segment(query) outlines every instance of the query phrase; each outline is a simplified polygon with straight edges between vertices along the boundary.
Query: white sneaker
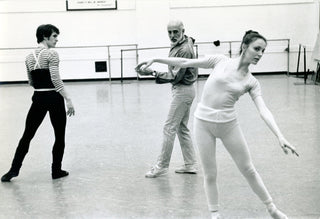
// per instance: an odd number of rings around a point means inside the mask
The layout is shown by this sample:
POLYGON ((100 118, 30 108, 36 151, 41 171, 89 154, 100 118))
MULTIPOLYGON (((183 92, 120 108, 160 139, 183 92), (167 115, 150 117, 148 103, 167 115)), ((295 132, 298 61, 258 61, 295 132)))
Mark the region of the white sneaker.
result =
POLYGON ((152 167, 150 171, 148 171, 145 175, 146 178, 153 178, 164 175, 168 173, 168 168, 165 168, 159 167, 156 165, 152 167))
POLYGON ((222 219, 221 214, 220 216, 219 212, 212 212, 211 215, 211 219, 222 219))
POLYGON ((175 173, 179 173, 184 174, 184 173, 189 174, 196 174, 198 170, 197 169, 195 165, 183 165, 183 166, 175 170, 175 173))

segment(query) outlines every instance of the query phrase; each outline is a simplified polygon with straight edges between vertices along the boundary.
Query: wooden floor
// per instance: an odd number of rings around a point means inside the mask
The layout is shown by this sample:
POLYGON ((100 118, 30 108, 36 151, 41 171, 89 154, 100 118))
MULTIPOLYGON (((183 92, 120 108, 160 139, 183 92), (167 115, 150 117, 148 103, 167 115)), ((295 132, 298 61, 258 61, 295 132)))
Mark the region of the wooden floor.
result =
MULTIPOLYGON (((153 179, 148 179, 143 176, 155 162, 160 151, 163 125, 168 112, 171 96, 169 84, 159 85, 150 80, 146 81, 104 82, 71 82, 65 84, 76 108, 76 116, 68 119, 66 138, 66 145, 63 167, 71 173, 67 178, 52 181, 50 173, 53 132, 48 116, 40 127, 32 142, 19 176, 10 183, 0 183, 0 218, 28 218, 32 219, 43 218, 202 218, 210 218, 207 206, 203 185, 203 175, 202 171, 195 175, 180 175, 174 173, 174 169, 183 163, 180 147, 177 140, 173 153, 168 175, 153 179)), ((283 154, 275 137, 260 118, 248 94, 241 97, 236 107, 240 124, 248 142, 254 163, 278 207, 284 211, 291 218, 320 218, 320 86, 310 85, 294 85, 303 79, 281 75, 256 76, 261 84, 264 98, 284 135, 297 149, 300 154, 299 158, 283 154)), ((218 141, 218 177, 221 212, 224 218, 268 218, 264 206, 255 195, 239 172, 222 144, 218 141)), ((0 175, 4 174, 9 168, 18 142, 23 132, 26 115, 31 103, 32 89, 27 85, 0 85, 0 175)), ((195 85, 198 93, 192 108, 192 114, 189 125, 192 131, 193 121, 193 112, 206 79, 200 79, 195 85)))

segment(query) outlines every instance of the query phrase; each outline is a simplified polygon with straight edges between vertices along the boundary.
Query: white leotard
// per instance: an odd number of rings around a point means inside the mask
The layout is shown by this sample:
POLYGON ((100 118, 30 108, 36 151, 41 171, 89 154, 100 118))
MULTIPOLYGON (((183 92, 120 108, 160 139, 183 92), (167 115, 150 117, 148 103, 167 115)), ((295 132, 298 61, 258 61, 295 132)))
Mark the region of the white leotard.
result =
POLYGON ((261 89, 258 80, 249 72, 243 77, 237 70, 237 66, 235 60, 222 55, 216 55, 208 57, 208 64, 207 68, 213 68, 213 70, 205 84, 202 94, 201 100, 195 112, 195 117, 206 121, 221 123, 228 122, 236 119, 236 112, 235 114, 234 106, 239 97, 248 92, 252 99, 255 99, 256 97, 261 95, 261 89))

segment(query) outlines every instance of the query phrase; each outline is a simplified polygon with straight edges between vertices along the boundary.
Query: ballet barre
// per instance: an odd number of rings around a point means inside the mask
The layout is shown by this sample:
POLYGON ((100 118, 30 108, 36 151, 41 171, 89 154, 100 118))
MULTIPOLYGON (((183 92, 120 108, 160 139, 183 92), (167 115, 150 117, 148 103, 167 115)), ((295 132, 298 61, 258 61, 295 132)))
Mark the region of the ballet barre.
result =
MULTIPOLYGON (((112 67, 111 64, 112 60, 111 60, 113 55, 115 51, 111 52, 112 48, 124 48, 129 47, 138 48, 138 44, 108 44, 104 45, 94 45, 74 46, 58 46, 53 49, 62 50, 68 50, 72 51, 74 49, 92 49, 96 48, 98 49, 100 48, 104 50, 105 47, 106 51, 108 69, 108 78, 110 82, 112 78, 112 70, 111 72, 112 67)), ((11 48, 0 48, 0 51, 14 51, 33 50, 37 48, 38 47, 13 47, 11 48)), ((85 60, 89 61, 94 60, 96 60, 91 57, 89 58, 85 57, 85 58, 82 57, 79 59, 72 57, 71 56, 73 54, 76 56, 80 54, 78 53, 74 53, 70 54, 70 58, 60 60, 62 61, 77 61, 77 60, 81 61, 85 60)), ((7 63, 18 62, 16 63, 24 62, 24 60, 19 60, 15 59, 14 61, 1 61, 0 59, 0 63, 7 63)), ((17 58, 26 57, 24 56, 20 56, 17 58)), ((118 49, 116 53, 119 54, 118 53, 118 49)), ((117 57, 118 58, 119 58, 118 54, 117 57)))

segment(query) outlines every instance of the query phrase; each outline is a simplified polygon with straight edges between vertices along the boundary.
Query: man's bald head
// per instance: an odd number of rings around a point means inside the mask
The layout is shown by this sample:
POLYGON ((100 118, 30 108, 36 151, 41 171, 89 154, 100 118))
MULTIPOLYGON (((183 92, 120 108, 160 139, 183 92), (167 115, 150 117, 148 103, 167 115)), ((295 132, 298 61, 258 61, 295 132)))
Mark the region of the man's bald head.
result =
POLYGON ((170 20, 168 23, 167 28, 178 28, 182 30, 184 30, 184 26, 182 21, 181 20, 177 20, 177 19, 175 20, 170 20))

